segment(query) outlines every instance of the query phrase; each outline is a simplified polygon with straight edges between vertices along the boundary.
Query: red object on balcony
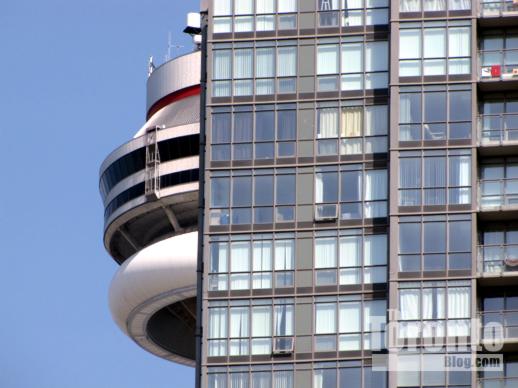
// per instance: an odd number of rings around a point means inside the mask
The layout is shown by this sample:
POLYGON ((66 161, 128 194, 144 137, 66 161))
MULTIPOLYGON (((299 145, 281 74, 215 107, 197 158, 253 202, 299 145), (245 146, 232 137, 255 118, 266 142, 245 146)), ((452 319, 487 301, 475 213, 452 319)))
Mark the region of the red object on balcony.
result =
POLYGON ((491 76, 494 77, 500 77, 501 75, 501 65, 494 65, 492 66, 491 67, 491 76))

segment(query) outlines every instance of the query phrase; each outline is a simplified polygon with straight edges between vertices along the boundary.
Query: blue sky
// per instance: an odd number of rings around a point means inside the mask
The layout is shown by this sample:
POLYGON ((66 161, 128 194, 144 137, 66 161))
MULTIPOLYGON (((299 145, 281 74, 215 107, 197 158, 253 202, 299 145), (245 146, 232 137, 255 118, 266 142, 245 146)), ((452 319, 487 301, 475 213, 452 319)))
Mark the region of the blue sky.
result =
POLYGON ((198 1, 182 0, 2 0, 0 4, 0 128, 2 187, 0 198, 0 239, 2 248, 0 278, 0 387, 5 388, 75 388, 90 387, 129 388, 192 387, 194 371, 160 359, 145 352, 123 335, 111 320, 107 300, 109 283, 117 267, 102 246, 103 211, 98 191, 98 167, 111 150, 130 139, 144 121, 146 68, 148 56, 153 55, 160 64, 167 51, 167 33, 172 30, 174 42, 186 46, 174 52, 175 56, 192 48, 190 38, 181 33, 187 11, 198 11, 198 1))

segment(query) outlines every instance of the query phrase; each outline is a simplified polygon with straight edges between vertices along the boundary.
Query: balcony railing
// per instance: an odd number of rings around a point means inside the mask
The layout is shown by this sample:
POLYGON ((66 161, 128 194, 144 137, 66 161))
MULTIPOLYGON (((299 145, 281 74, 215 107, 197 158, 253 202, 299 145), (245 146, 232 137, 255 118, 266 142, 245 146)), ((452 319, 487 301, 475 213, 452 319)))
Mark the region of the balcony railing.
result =
POLYGON ((482 180, 479 182, 480 192, 480 196, 479 203, 482 209, 488 209, 509 206, 518 206, 518 179, 496 179, 494 180, 482 180))
POLYGON ((481 17, 495 17, 513 15, 518 15, 518 0, 508 0, 506 1, 482 1, 480 5, 480 9, 481 17))
POLYGON ((479 379, 479 383, 478 388, 514 388, 518 387, 518 377, 511 377, 507 378, 503 377, 501 378, 483 378, 479 379))
POLYGON ((478 247, 479 267, 479 272, 490 272, 494 273, 509 272, 518 272, 518 244, 516 245, 492 245, 480 246, 478 247))
POLYGON ((480 141, 481 145, 487 145, 487 143, 502 143, 515 141, 518 142, 518 113, 506 113, 508 114, 486 115, 479 116, 480 141))
POLYGON ((485 340, 498 341, 498 340, 513 339, 518 338, 518 310, 506 310, 502 311, 480 312, 482 326, 481 329, 481 338, 485 340))
POLYGON ((480 64, 481 62, 480 76, 481 80, 493 79, 508 80, 518 80, 518 49, 506 49, 504 50, 496 50, 480 51, 480 64))

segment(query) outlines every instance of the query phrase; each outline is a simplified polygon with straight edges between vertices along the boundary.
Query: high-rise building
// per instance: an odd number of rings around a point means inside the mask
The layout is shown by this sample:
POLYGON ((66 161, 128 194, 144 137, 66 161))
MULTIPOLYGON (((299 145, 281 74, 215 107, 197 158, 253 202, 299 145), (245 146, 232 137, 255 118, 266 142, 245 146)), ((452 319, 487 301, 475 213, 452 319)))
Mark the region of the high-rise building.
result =
MULTIPOLYGON (((133 338, 146 338, 148 350, 197 355, 197 384, 204 388, 341 388, 518 387, 518 48, 518 0, 422 0, 212 0, 202 7, 204 42, 201 58, 201 209, 197 281, 189 280, 190 291, 171 301, 154 296, 121 314, 127 332, 132 317, 142 325, 133 338), (190 324, 189 348, 167 321, 190 324), (194 347, 194 316, 201 334, 194 347), (156 300, 163 300, 159 310, 146 309, 156 300), (198 295, 198 311, 189 298, 198 295), (484 368, 499 359, 498 368, 484 368)), ((153 230, 161 230, 145 204, 134 219, 119 213, 130 226, 112 229, 107 221, 106 246, 119 261, 179 230, 173 225, 170 232, 139 242, 153 230), (141 229, 129 234, 131 222, 139 220, 141 229), (112 248, 115 233, 122 247, 112 248)), ((166 247, 169 264, 182 263, 182 255, 166 247)), ((170 280, 169 289, 184 288, 183 276, 170 280)), ((194 280, 197 259, 191 254, 189 272, 194 280)), ((124 305, 123 298, 115 292, 111 303, 124 305)), ((146 184, 135 198, 146 202, 146 184)), ((133 260, 169 239, 134 254, 133 260)), ((157 205, 164 221, 168 213, 157 205)), ((189 226, 197 225, 192 211, 189 226)))

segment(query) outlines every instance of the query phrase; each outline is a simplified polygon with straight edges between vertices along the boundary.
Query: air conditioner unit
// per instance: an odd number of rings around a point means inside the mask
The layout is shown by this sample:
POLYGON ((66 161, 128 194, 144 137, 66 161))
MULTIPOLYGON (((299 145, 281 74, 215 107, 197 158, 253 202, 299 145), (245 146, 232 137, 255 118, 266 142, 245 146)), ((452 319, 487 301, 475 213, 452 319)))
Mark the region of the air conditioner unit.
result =
POLYGON ((320 205, 316 205, 315 210, 315 222, 336 221, 338 218, 338 205, 336 204, 322 204, 320 205))
POLYGON ((272 354, 275 355, 281 356, 282 355, 289 355, 293 353, 294 345, 294 338, 292 337, 277 337, 279 338, 274 338, 273 349, 272 354))

